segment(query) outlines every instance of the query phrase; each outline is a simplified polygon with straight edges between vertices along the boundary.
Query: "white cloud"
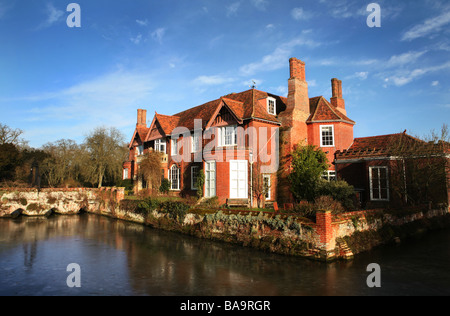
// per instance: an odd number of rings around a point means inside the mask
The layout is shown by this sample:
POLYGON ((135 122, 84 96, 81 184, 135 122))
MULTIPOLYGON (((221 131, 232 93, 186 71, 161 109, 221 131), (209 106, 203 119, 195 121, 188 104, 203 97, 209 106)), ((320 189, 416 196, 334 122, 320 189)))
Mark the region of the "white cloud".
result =
POLYGON ((303 8, 294 8, 291 12, 291 16, 296 20, 306 20, 311 18, 312 16, 312 14, 303 10, 303 8))
POLYGON ((130 38, 130 41, 135 44, 137 45, 141 42, 142 38, 142 36, 143 35, 139 34, 134 38, 130 38))
POLYGON ((194 78, 194 83, 198 85, 219 85, 232 82, 236 80, 234 78, 217 75, 213 75, 211 76, 200 76, 195 79, 194 78))
POLYGON ((148 25, 148 21, 147 19, 145 20, 138 20, 137 18, 136 23, 139 24, 141 26, 146 26, 148 25))
POLYGON ((311 87, 316 87, 317 85, 317 83, 315 79, 311 80, 307 80, 308 86, 311 87))
POLYGON ((299 46, 314 47, 320 46, 322 44, 315 41, 307 39, 303 37, 297 37, 289 42, 276 48, 273 52, 267 55, 263 56, 261 60, 256 62, 250 63, 240 67, 240 73, 247 76, 252 75, 258 72, 262 71, 275 70, 283 68, 286 64, 287 60, 291 57, 292 52, 294 48, 299 46))
POLYGON ((433 86, 438 86, 439 85, 439 81, 434 81, 430 84, 433 86))
POLYGON ((355 73, 349 76, 345 77, 345 80, 351 79, 355 79, 356 77, 356 79, 365 80, 368 78, 369 72, 355 72, 355 73))
POLYGON ((162 40, 165 34, 166 30, 165 28, 159 28, 157 29, 151 33, 151 37, 156 41, 159 43, 162 43, 162 40))
POLYGON ((386 65, 388 67, 396 67, 404 65, 408 65, 415 62, 415 61, 427 52, 426 50, 422 51, 417 51, 409 52, 398 55, 391 56, 386 65))
MULTIPOLYGON (((106 74, 80 83, 59 91, 42 93, 38 95, 29 96, 18 98, 22 100, 45 104, 44 106, 36 107, 29 111, 33 113, 33 119, 37 120, 60 119, 79 120, 92 122, 96 122, 94 126, 100 122, 111 121, 115 114, 124 113, 124 108, 141 106, 140 102, 147 98, 155 86, 154 81, 149 75, 124 71, 117 71, 112 73, 106 74)), ((121 126, 122 121, 111 122, 121 126)))
POLYGON ((291 50, 287 48, 278 47, 274 52, 263 57, 260 61, 252 63, 245 65, 240 68, 240 72, 244 75, 251 75, 256 73, 260 71, 274 70, 279 69, 285 66, 286 62, 289 58, 291 50))
POLYGON ((237 14, 237 12, 239 9, 241 4, 239 3, 241 2, 235 2, 231 4, 226 8, 226 13, 227 17, 233 16, 237 14))
POLYGON ((251 3, 258 9, 264 11, 266 8, 268 4, 268 1, 266 0, 251 0, 251 3))
POLYGON ((429 19, 422 23, 413 27, 409 30, 403 34, 401 40, 406 41, 410 41, 422 37, 435 33, 439 31, 446 25, 450 23, 450 9, 440 15, 429 19))
POLYGON ((274 90, 278 95, 283 96, 287 96, 288 94, 288 87, 286 86, 279 86, 274 89, 274 90))
POLYGON ((47 19, 37 28, 46 28, 51 26, 56 23, 64 20, 64 11, 59 9, 55 8, 53 4, 49 3, 48 3, 46 7, 46 11, 47 19))
POLYGON ((450 69, 450 61, 441 65, 425 67, 423 68, 417 68, 413 70, 400 70, 392 75, 385 78, 385 82, 391 82, 397 86, 402 86, 407 84, 429 73, 435 72, 443 70, 450 69))

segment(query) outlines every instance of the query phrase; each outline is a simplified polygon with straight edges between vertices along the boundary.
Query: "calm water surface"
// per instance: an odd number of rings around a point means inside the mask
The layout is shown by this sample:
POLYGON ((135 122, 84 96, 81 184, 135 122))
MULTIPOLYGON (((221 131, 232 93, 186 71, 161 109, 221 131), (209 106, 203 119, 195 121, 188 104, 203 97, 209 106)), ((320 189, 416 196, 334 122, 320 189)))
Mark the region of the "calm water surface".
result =
POLYGON ((328 264, 302 259, 264 253, 251 249, 156 230, 136 224, 115 220, 100 216, 84 214, 79 216, 58 216, 47 218, 0 219, 0 296, 31 295, 88 295, 239 296, 355 295, 450 295, 450 230, 433 232, 420 239, 407 241, 399 246, 385 246, 358 256, 350 262, 339 262, 328 264), (368 288, 365 282, 370 273, 365 271, 369 263, 378 263, 381 267, 381 288, 368 288), (70 273, 65 270, 70 263, 77 263, 81 268, 81 288, 68 288, 66 281, 70 273))

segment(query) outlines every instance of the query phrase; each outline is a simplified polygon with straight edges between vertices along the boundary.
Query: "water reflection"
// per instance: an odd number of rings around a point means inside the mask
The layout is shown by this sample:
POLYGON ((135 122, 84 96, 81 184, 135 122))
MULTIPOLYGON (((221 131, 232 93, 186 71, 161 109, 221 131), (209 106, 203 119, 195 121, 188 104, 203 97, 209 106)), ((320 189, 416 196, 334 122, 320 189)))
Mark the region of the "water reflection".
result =
POLYGON ((302 259, 264 253, 251 249, 151 229, 140 225, 93 215, 84 214, 79 216, 58 216, 47 219, 35 218, 23 218, 15 220, 0 220, 0 295, 198 295, 230 296, 241 295, 258 296, 313 295, 442 295, 450 295, 450 277, 447 268, 450 262, 450 231, 436 233, 422 240, 397 247, 382 248, 357 257, 354 261, 328 264, 302 259), (382 267, 382 287, 378 289, 369 289, 366 284, 366 266, 372 262, 378 262, 382 267), (66 284, 67 273, 66 268, 69 263, 77 263, 81 266, 82 284, 81 289, 69 289, 66 284))

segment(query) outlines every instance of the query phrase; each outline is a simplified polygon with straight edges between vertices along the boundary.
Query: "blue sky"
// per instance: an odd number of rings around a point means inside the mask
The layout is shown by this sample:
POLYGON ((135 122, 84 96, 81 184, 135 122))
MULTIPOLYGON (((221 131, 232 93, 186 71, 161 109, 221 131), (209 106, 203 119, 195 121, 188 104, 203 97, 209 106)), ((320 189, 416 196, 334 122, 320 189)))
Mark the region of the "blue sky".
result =
POLYGON ((78 0, 81 10, 81 28, 69 28, 65 22, 69 14, 65 9, 71 1, 55 0, 0 0, 0 123, 24 130, 24 137, 33 148, 64 138, 81 142, 86 134, 99 126, 115 126, 130 139, 134 130, 137 108, 147 109, 149 121, 155 112, 170 115, 230 93, 244 91, 255 81, 258 89, 280 95, 286 95, 290 56, 306 61, 306 76, 309 83, 309 96, 331 96, 330 79, 335 77, 343 80, 343 92, 349 117, 356 121, 355 137, 401 132, 406 129, 413 135, 424 135, 450 121, 450 4, 447 0, 377 1, 381 8, 381 27, 367 27, 367 5, 373 1, 351 0, 233 0, 229 1, 203 0, 78 0))

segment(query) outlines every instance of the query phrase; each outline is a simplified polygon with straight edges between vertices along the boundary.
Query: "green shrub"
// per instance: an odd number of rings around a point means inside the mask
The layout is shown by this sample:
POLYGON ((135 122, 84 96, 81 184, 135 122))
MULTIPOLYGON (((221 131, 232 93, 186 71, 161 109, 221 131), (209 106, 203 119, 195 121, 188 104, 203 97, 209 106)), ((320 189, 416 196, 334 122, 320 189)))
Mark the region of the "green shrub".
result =
POLYGON ((204 169, 200 170, 197 178, 196 185, 195 183, 197 190, 197 195, 198 199, 201 199, 203 196, 203 189, 205 181, 205 174, 203 170, 204 169))
POLYGON ((124 187, 126 191, 132 191, 133 189, 133 180, 131 179, 124 179, 126 180, 122 180, 117 183, 117 187, 124 187))
POLYGON ((163 180, 162 178, 161 184, 159 189, 160 193, 166 194, 168 193, 170 189, 171 183, 168 179, 164 178, 163 180))
POLYGON ((139 200, 130 200, 126 199, 121 201, 120 204, 120 208, 124 210, 132 213, 144 215, 154 210, 159 208, 159 202, 150 198, 145 198, 147 199, 139 200))
POLYGON ((345 181, 341 180, 335 181, 327 181, 322 179, 318 184, 316 196, 320 197, 321 196, 331 196, 334 200, 339 202, 345 210, 355 210, 354 196, 355 198, 354 188, 345 181))
POLYGON ((189 205, 182 202, 167 201, 160 203, 160 211, 166 213, 168 213, 172 218, 177 219, 181 222, 182 221, 183 221, 185 216, 190 208, 190 206, 189 205))
POLYGON ((305 200, 312 201, 317 197, 316 191, 319 184, 320 178, 323 173, 328 167, 328 163, 326 155, 320 148, 312 145, 308 145, 306 146, 298 146, 292 153, 292 171, 289 176, 290 189, 297 201, 305 200))

